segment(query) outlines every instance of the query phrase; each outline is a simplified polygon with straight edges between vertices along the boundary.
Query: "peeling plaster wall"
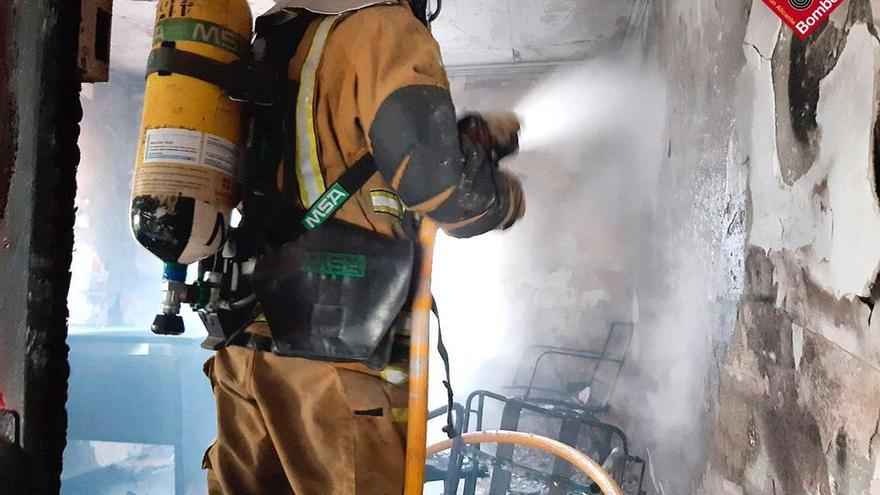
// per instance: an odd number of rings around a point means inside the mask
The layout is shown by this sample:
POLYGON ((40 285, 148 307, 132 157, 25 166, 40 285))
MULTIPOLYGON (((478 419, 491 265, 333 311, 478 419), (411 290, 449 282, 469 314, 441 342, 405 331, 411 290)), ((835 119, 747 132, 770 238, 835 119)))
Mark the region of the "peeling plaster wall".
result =
MULTIPOLYGON (((695 492, 714 495, 775 494, 880 494, 880 434, 880 318, 874 312, 880 291, 877 282, 880 263, 880 213, 875 166, 880 75, 880 47, 874 22, 880 13, 880 1, 848 0, 832 16, 829 23, 806 41, 799 41, 760 0, 727 2, 742 11, 743 16, 710 0, 679 0, 663 7, 654 25, 664 43, 659 55, 684 96, 673 105, 686 114, 695 109, 690 100, 717 88, 732 88, 732 95, 718 95, 732 112, 712 117, 718 127, 726 120, 732 131, 728 156, 739 156, 730 169, 743 175, 747 200, 744 206, 746 242, 745 277, 730 340, 718 340, 717 365, 711 370, 705 470, 695 492), (723 26, 721 37, 740 32, 724 44, 741 50, 740 62, 715 64, 714 70, 693 74, 682 73, 677 64, 702 66, 702 57, 715 57, 710 36, 723 26)), ((670 124, 672 137, 699 133, 670 124)), ((697 149, 712 150, 712 143, 696 142, 697 149)))
POLYGON ((854 0, 838 9, 823 30, 802 43, 758 1, 753 6, 744 48, 748 62, 740 78, 742 103, 751 106, 750 119, 743 119, 751 159, 749 173, 752 214, 747 295, 741 303, 735 340, 722 367, 721 428, 732 444, 742 446, 742 419, 751 424, 748 446, 754 457, 742 463, 742 471, 725 474, 749 493, 772 487, 782 493, 873 494, 880 492, 880 481, 875 474, 877 460, 870 444, 875 441, 880 410, 880 335, 872 330, 872 289, 880 262, 880 217, 874 179, 873 140, 877 105, 876 92, 880 53, 869 2, 854 0), (757 405, 734 419, 724 412, 731 396, 757 405))
MULTIPOLYGON (((880 214, 873 182, 872 137, 875 108, 874 83, 880 47, 863 22, 848 29, 849 35, 843 37, 834 23, 817 36, 807 49, 814 51, 828 51, 840 53, 836 59, 820 53, 822 60, 813 60, 813 65, 828 65, 831 71, 818 82, 817 101, 804 101, 802 105, 815 105, 815 130, 801 140, 794 129, 789 108, 789 76, 805 86, 814 75, 808 67, 789 75, 793 65, 790 56, 793 34, 779 29, 781 22, 777 19, 768 21, 763 17, 752 22, 776 25, 764 34, 778 41, 772 63, 754 51, 748 53, 748 72, 757 104, 750 126, 754 157, 768 166, 751 168, 753 223, 750 239, 753 245, 769 250, 792 250, 819 284, 837 297, 868 295, 880 261, 880 214), (802 148, 813 148, 812 152, 798 153, 802 148)), ((845 14, 845 8, 834 14, 845 14)), ((846 22, 837 15, 839 23, 846 22)))

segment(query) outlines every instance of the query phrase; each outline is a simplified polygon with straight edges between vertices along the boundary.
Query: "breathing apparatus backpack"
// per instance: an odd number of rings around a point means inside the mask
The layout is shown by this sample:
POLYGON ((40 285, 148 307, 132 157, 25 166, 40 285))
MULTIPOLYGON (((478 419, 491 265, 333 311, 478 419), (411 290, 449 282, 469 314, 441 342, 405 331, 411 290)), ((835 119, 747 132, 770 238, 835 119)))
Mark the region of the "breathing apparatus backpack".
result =
MULTIPOLYGON (((371 155, 367 155, 351 167, 305 211, 298 205, 295 175, 297 131, 303 128, 296 116, 313 112, 314 108, 297 108, 297 102, 314 101, 301 95, 312 89, 288 79, 288 66, 313 21, 331 27, 337 16, 327 16, 296 8, 258 19, 252 54, 230 65, 216 63, 163 42, 153 51, 148 74, 202 83, 207 78, 228 95, 229 105, 245 105, 249 120, 242 187, 239 196, 243 219, 237 228, 229 228, 229 214, 223 213, 222 228, 191 258, 177 258, 157 249, 150 249, 173 267, 182 266, 200 257, 198 281, 191 286, 181 282, 182 274, 176 273, 173 287, 169 280, 163 310, 183 302, 194 306, 210 334, 202 346, 215 351, 229 344, 256 320, 264 317, 272 331, 271 351, 279 355, 340 362, 361 362, 379 370, 388 364, 398 317, 409 298, 415 253, 413 241, 392 239, 333 218, 335 213, 378 171, 371 155), (278 165, 285 177, 283 190, 278 187, 278 165)), ((143 226, 148 215, 137 192, 133 206, 133 225, 143 226)), ((162 328, 161 314, 153 328, 158 333, 181 333, 183 327, 162 328)), ((141 243, 150 248, 141 229, 134 229, 141 243)), ((177 153, 176 142, 167 144, 167 154, 177 153)), ((168 232, 178 245, 182 231, 168 232)), ((221 205, 231 211, 231 196, 221 205)), ((175 172, 154 174, 169 179, 175 172)), ((153 146, 148 129, 146 147, 153 146)), ((310 56, 314 55, 317 42, 313 41, 310 56)), ((191 215, 195 226, 199 215, 191 215)))

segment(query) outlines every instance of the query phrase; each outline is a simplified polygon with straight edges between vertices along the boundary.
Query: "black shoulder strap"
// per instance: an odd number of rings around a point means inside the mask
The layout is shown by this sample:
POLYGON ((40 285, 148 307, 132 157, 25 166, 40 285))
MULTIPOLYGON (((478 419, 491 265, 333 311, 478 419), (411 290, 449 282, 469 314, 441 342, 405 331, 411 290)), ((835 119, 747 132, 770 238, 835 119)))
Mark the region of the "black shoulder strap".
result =
POLYGON ((438 306, 436 300, 432 296, 432 311, 437 319, 438 325, 438 341, 437 346, 438 352, 443 362, 445 371, 445 380, 442 382, 447 392, 447 424, 443 427, 442 431, 447 434, 450 439, 455 437, 460 433, 456 431, 453 419, 453 411, 455 406, 453 389, 451 383, 450 360, 448 350, 443 342, 442 327, 438 306))
POLYGON ((375 160, 368 154, 353 165, 304 212, 296 202, 294 170, 296 157, 296 124, 295 120, 297 85, 287 78, 290 61, 294 56, 309 26, 318 16, 308 11, 280 23, 258 21, 255 48, 256 63, 254 77, 256 100, 270 103, 255 110, 255 127, 249 169, 248 185, 250 205, 245 204, 246 222, 259 231, 262 243, 280 245, 298 238, 307 231, 318 228, 333 216, 377 171, 375 160), (277 192, 277 169, 279 158, 284 168, 284 191, 277 192), (265 149, 281 148, 266 154, 265 149))
MULTIPOLYGON (((275 106, 281 114, 280 122, 276 122, 282 129, 282 157, 284 170, 284 188, 281 208, 266 238, 269 243, 279 245, 296 239, 307 231, 318 228, 333 216, 377 171, 376 160, 368 153, 352 166, 333 184, 304 212, 293 199, 298 196, 295 191, 296 131, 296 97, 299 85, 289 81, 276 93, 282 96, 275 106)), ((275 71, 286 79, 289 62, 296 52, 299 41, 303 38, 308 27, 317 16, 306 12, 301 16, 276 25, 266 24, 267 62, 276 66, 275 71)))

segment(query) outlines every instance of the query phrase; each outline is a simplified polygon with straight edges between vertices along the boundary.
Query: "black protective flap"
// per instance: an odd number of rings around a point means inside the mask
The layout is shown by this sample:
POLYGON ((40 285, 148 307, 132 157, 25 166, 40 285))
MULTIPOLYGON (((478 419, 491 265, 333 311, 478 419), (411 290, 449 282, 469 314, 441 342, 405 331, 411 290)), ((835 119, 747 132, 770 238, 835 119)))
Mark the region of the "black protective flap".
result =
POLYGON ((338 362, 362 362, 374 368, 383 368, 387 363, 392 338, 389 332, 408 298, 414 263, 414 246, 412 241, 391 239, 346 223, 331 220, 318 229, 309 231, 259 260, 254 277, 256 292, 272 332, 277 354, 287 356, 338 362))

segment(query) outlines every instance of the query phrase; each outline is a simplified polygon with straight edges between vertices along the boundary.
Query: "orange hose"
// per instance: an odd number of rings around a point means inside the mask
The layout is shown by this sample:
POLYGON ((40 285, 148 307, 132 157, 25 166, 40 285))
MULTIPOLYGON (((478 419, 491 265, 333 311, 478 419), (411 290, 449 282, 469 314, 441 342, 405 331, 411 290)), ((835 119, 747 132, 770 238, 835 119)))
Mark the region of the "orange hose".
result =
MULTIPOLYGON (((592 459, 576 449, 558 441, 532 434, 519 432, 503 431, 492 431, 469 433, 462 435, 462 441, 466 444, 495 443, 504 444, 513 444, 542 450, 564 459, 586 475, 598 485, 604 495, 623 495, 623 493, 613 478, 597 463, 592 459)), ((448 439, 427 448, 427 456, 431 456, 451 448, 454 440, 448 439)))
POLYGON ((433 254, 437 228, 431 220, 425 218, 422 222, 419 237, 422 258, 417 289, 413 305, 412 326, 410 345, 410 364, 406 462, 405 467, 405 495, 419 495, 423 494, 427 438, 429 351, 430 340, 429 329, 432 304, 431 283, 433 254))

